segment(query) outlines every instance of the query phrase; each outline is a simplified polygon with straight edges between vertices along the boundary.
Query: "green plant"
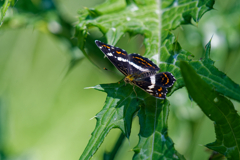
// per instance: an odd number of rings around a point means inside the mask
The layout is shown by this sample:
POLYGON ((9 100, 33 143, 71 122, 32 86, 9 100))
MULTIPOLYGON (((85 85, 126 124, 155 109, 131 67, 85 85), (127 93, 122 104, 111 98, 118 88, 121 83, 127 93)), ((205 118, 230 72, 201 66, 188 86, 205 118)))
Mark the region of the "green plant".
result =
MULTIPOLYGON (((192 54, 182 49, 171 31, 183 24, 191 24, 191 20, 198 22, 205 13, 213 8, 215 0, 173 2, 175 1, 162 1, 160 6, 160 1, 139 0, 133 1, 110 0, 92 9, 87 9, 82 12, 79 18, 79 22, 76 27, 76 35, 79 41, 79 46, 85 56, 91 59, 86 51, 86 47, 89 29, 96 27, 101 31, 109 44, 115 45, 118 40, 127 32, 132 36, 139 34, 144 35, 144 42, 146 49, 144 56, 154 60, 161 70, 171 72, 175 77, 177 81, 171 89, 168 95, 169 96, 174 92, 187 84, 187 88, 191 97, 197 102, 204 112, 211 120, 216 121, 216 134, 217 140, 213 143, 205 146, 224 155, 229 159, 240 159, 239 140, 240 133, 237 124, 239 118, 230 101, 226 100, 211 105, 209 101, 204 104, 198 103, 208 96, 199 91, 191 92, 188 88, 195 89, 191 81, 205 85, 206 90, 210 88, 216 92, 228 97, 240 101, 240 87, 223 73, 214 66, 214 62, 210 58, 210 41, 207 45, 205 55, 201 60, 194 60, 190 58, 192 54), (223 106, 227 107, 234 116, 236 121, 225 115, 216 113, 216 117, 211 115, 215 113, 211 109, 216 108, 216 104, 220 109, 223 106), (225 129, 217 121, 221 121, 224 125, 228 124, 226 133, 220 131, 225 129), (189 78, 189 74, 195 74, 194 69, 197 75, 189 78), (229 137, 224 137, 227 133, 231 134, 229 137), (228 106, 223 104, 228 102, 228 106), (233 134, 235 138, 230 138, 233 134), (201 98, 199 101, 196 96, 201 98), (223 140, 227 138, 228 142, 223 140), (205 108, 208 108, 206 112, 205 108)), ((135 152, 133 159, 185 159, 174 148, 174 144, 168 135, 168 128, 167 123, 170 104, 168 100, 157 100, 139 89, 136 90, 138 96, 137 98, 131 86, 121 81, 115 84, 98 85, 92 88, 108 93, 103 109, 96 115, 97 123, 91 138, 80 159, 90 159, 97 150, 110 130, 113 128, 120 128, 127 138, 130 136, 132 120, 136 113, 138 114, 140 126, 139 139, 138 145, 132 150, 135 152)))
MULTIPOLYGON (((77 159, 82 151, 81 159, 90 159, 93 155, 98 158, 109 159, 158 159, 191 159, 195 160, 210 159, 239 159, 239 117, 235 110, 239 110, 240 92, 239 86, 236 82, 240 83, 240 75, 238 70, 240 62, 239 50, 240 40, 239 0, 227 1, 202 0, 186 0, 182 1, 166 0, 109 0, 93 8, 89 7, 79 11, 78 23, 74 23, 77 9, 87 6, 94 6, 100 0, 82 1, 75 0, 65 1, 42 0, 44 1, 22 0, 18 1, 6 0, 0 2, 1 9, 0 16, 0 95, 1 99, 0 110, 0 159, 77 159), (166 71, 172 72, 177 80, 174 86, 170 88, 166 100, 158 100, 136 87, 137 97, 131 85, 125 83, 115 74, 111 74, 111 80, 120 82, 112 84, 104 84, 91 87, 103 93, 82 88, 108 81, 109 77, 95 66, 111 67, 94 43, 96 39, 122 48, 129 51, 129 47, 133 47, 132 43, 125 42, 125 46, 120 46, 129 36, 134 40, 139 40, 142 35, 145 48, 144 56, 152 60, 161 68, 161 72, 166 71), (94 121, 86 121, 96 113, 105 97, 104 92, 107 93, 105 104, 99 113, 95 116, 97 123, 87 146, 83 152, 93 126, 94 121), (214 38, 222 42, 216 45, 214 38), (119 137, 111 134, 121 132, 119 137), (197 140, 204 136, 204 142, 197 140), (108 145, 110 152, 103 148, 108 145), (214 138, 214 127, 215 128, 216 142, 214 138), (185 86, 189 92, 184 92, 185 86), (203 123, 207 119, 207 126, 203 123), (139 121, 140 126, 134 122, 139 121), (140 134, 138 139, 136 131, 140 134), (205 147, 200 145, 208 143, 205 147), (116 139, 116 144, 111 146, 116 139), (72 35, 75 29, 75 37, 72 35), (67 13, 73 12, 72 16, 67 13), (213 40, 209 38, 213 35, 213 40)), ((136 46, 141 49, 142 41, 136 46)))

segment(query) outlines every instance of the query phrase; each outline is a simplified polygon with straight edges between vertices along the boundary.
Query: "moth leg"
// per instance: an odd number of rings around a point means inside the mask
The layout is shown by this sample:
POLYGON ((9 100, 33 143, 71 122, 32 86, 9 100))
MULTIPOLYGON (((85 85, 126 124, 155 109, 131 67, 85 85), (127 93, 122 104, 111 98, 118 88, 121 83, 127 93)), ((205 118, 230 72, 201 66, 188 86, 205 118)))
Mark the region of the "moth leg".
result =
POLYGON ((133 85, 133 91, 135 92, 137 100, 138 102, 138 97, 136 92, 135 89, 135 85, 133 85))

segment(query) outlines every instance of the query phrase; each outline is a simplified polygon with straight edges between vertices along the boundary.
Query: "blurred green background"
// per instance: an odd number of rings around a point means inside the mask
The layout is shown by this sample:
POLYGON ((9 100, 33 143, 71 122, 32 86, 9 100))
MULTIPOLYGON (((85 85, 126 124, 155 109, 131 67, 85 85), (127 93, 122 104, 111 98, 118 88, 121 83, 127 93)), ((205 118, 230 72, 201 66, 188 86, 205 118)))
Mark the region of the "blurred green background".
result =
MULTIPOLYGON (((70 27, 66 34, 59 35, 53 32, 62 26, 51 21, 57 15, 61 15, 65 22, 73 26, 77 20, 77 12, 84 7, 92 7, 103 2, 103 0, 80 1, 72 0, 67 1, 61 0, 55 2, 57 12, 53 13, 50 8, 41 6, 48 6, 47 0, 39 1, 17 1, 14 7, 9 9, 6 15, 4 24, 0 29, 0 153, 1 159, 55 160, 78 159, 85 148, 97 121, 93 117, 99 112, 104 104, 106 94, 98 91, 83 88, 103 83, 110 83, 119 81, 123 77, 118 73, 109 72, 99 69, 82 56, 81 52, 74 47, 74 42, 70 43, 73 39, 69 35, 73 36, 74 30, 70 27), (75 55, 79 58, 75 66, 68 72, 71 60, 75 55), (44 20, 40 18, 47 9, 44 20)), ((204 51, 204 47, 213 35, 211 56, 219 70, 225 72, 231 79, 240 85, 240 9, 240 0, 231 1, 216 1, 215 10, 206 13, 198 24, 183 26, 173 31, 178 38, 182 48, 194 54, 196 59, 200 59, 204 51)), ((169 134, 175 143, 176 149, 188 159, 199 160, 207 159, 212 154, 203 145, 215 141, 214 129, 212 122, 206 118, 196 104, 190 101, 185 88, 175 92, 170 98, 169 134)), ((131 159, 134 153, 130 150, 137 144, 139 127, 137 117, 133 123, 132 133, 130 139, 125 141, 116 158, 118 160, 131 159)), ((116 45, 130 52, 144 53, 143 37, 139 35, 130 39, 127 33, 116 45)), ((92 159, 102 160, 104 151, 110 151, 121 132, 116 129, 111 131, 100 148, 92 159)), ((103 58, 103 54, 99 52, 100 56, 94 59, 99 67, 109 67, 113 70, 109 62, 103 58)), ((92 37, 99 37, 96 31, 91 31, 92 37)), ((240 108, 239 102, 234 102, 236 108, 239 112, 240 108)))

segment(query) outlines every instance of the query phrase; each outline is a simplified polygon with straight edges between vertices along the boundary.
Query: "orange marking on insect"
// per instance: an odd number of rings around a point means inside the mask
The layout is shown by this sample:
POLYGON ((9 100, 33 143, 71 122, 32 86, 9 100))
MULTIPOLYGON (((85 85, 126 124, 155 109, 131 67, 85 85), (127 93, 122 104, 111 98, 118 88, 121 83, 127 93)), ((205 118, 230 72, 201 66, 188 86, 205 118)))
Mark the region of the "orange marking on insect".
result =
POLYGON ((121 54, 123 52, 120 51, 116 51, 117 54, 121 54))
POLYGON ((169 79, 167 75, 164 73, 163 73, 166 78, 167 78, 167 82, 164 84, 168 84, 169 83, 169 79))
MULTIPOLYGON (((151 67, 156 68, 153 66, 145 60, 139 57, 132 57, 138 59, 145 63, 144 65, 146 65, 147 67, 147 65, 151 67)), ((143 64, 143 63, 142 62, 142 64, 143 64)))
POLYGON ((162 94, 159 94, 158 97, 162 97, 162 94))
POLYGON ((160 93, 162 91, 162 87, 161 86, 158 90, 160 93))

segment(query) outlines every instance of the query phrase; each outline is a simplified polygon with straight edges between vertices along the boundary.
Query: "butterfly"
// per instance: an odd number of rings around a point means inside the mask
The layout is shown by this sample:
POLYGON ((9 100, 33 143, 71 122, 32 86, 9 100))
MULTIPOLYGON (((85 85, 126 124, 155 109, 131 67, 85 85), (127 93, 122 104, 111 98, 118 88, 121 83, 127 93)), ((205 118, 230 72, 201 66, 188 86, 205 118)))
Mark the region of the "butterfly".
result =
POLYGON ((111 62, 121 73, 125 75, 124 81, 131 84, 131 85, 135 85, 137 86, 151 95, 157 98, 161 99, 165 99, 166 97, 166 93, 168 92, 167 88, 172 87, 174 83, 176 80, 174 76, 169 72, 165 72, 157 73, 160 69, 159 67, 150 60, 138 54, 132 53, 134 54, 129 54, 124 50, 117 47, 111 46, 113 45, 106 44, 100 41, 96 40, 95 42, 98 47, 105 55, 111 62))

